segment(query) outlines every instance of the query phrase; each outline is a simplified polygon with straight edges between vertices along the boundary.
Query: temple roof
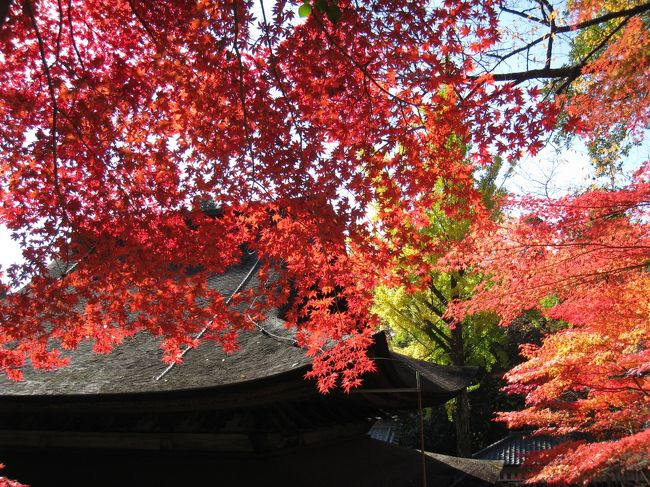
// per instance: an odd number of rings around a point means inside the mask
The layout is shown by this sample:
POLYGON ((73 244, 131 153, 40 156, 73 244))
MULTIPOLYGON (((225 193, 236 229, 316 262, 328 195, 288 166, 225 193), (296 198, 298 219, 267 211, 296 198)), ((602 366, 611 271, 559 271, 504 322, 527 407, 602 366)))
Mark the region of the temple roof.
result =
MULTIPOLYGON (((169 370, 162 361, 161 340, 144 332, 126 340, 109 354, 93 354, 91 343, 85 342, 76 350, 68 352, 72 362, 67 367, 47 372, 24 368, 24 381, 13 382, 4 377, 0 377, 0 406, 7 401, 31 398, 80 400, 100 397, 151 394, 207 393, 211 394, 229 392, 239 394, 246 389, 259 391, 272 386, 277 393, 279 385, 286 393, 287 383, 295 384, 301 395, 315 393, 314 381, 304 381, 303 376, 310 369, 311 359, 294 342, 294 330, 287 329, 277 310, 272 310, 255 331, 242 331, 238 340, 239 350, 229 355, 212 343, 205 342, 187 352, 183 361, 169 370)), ((365 376, 364 387, 415 388, 415 370, 421 374, 425 404, 444 402, 466 386, 476 372, 473 368, 440 366, 412 359, 389 351, 384 332, 375 335, 375 344, 370 351, 371 356, 377 358, 378 372, 365 376)), ((258 284, 254 267, 256 260, 249 258, 225 273, 210 279, 210 286, 227 296, 247 288, 255 288, 258 284)), ((373 393, 360 395, 381 402, 394 401, 399 395, 389 399, 373 393)), ((270 395, 269 401, 279 399, 270 395)))

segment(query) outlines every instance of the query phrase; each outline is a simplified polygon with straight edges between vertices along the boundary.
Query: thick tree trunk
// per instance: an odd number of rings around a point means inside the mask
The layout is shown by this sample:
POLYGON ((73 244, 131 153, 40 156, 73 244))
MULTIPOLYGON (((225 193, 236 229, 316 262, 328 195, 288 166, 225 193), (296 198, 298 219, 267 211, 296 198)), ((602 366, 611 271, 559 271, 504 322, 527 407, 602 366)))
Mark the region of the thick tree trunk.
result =
POLYGON ((472 453, 470 422, 470 409, 468 393, 465 388, 457 397, 455 400, 454 418, 456 434, 457 451, 457 455, 461 457, 470 457, 472 453))
MULTIPOLYGON (((454 418, 456 434, 457 451, 457 455, 461 457, 470 457, 472 452, 470 424, 470 409, 468 393, 466 389, 465 389, 455 398, 454 418)), ((459 322, 451 325, 451 354, 454 365, 462 366, 466 366, 466 355, 463 336, 463 323, 459 322)), ((453 273, 450 277, 450 296, 453 301, 459 299, 458 280, 453 273)))

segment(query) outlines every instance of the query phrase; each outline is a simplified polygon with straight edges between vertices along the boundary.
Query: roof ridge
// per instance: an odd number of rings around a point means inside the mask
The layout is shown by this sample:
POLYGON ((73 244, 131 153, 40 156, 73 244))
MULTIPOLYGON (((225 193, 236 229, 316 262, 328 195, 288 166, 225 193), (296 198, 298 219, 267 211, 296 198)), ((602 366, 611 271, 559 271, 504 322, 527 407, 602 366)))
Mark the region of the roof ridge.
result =
MULTIPOLYGON (((241 291, 249 282, 260 263, 261 259, 258 257, 244 278, 236 288, 229 296, 225 302, 226 305, 230 304, 234 295, 241 291)), ((173 362, 166 367, 159 375, 154 378, 155 381, 159 381, 174 368, 177 362, 173 362)), ((200 339, 206 332, 210 324, 207 324, 197 335, 194 339, 200 339)), ((193 347, 188 345, 180 354, 182 359, 193 347)))

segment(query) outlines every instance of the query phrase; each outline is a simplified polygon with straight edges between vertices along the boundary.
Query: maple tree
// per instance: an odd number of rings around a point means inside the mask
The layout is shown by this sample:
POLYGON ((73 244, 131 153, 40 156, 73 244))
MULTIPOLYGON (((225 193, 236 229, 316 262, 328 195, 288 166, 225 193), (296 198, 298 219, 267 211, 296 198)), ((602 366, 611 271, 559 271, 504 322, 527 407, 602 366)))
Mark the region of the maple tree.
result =
POLYGON ((503 223, 488 236, 476 237, 476 265, 492 275, 492 282, 473 298, 467 309, 494 309, 508 321, 524 310, 542 307, 548 317, 565 322, 566 327, 545 337, 541 346, 526 345, 521 348, 525 361, 506 374, 509 392, 523 394, 526 400, 525 409, 499 414, 511 427, 534 427, 536 432, 563 437, 566 441, 549 451, 528 459, 537 465, 538 473, 530 480, 564 484, 586 483, 609 472, 633 470, 647 473, 650 449, 648 424, 650 420, 650 306, 648 204, 650 200, 650 167, 647 162, 637 172, 631 185, 613 190, 597 189, 552 200, 528 197, 510 202, 524 214, 503 223))
MULTIPOLYGON (((13 480, 7 478, 3 476, 0 476, 0 487, 26 487, 25 485, 13 480)), ((0 470, 4 469, 5 465, 4 464, 0 464, 0 470)))
POLYGON ((564 13, 551 9, 545 1, 531 3, 547 17, 539 19, 551 32, 515 48, 501 45, 500 13, 520 17, 528 12, 495 0, 333 2, 255 4, 238 0, 206 1, 1 0, 0 5, 0 219, 22 246, 26 264, 7 268, 1 307, 0 369, 16 379, 25 363, 45 369, 66 364, 61 351, 92 339, 98 352, 107 352, 124 339, 143 330, 164 337, 165 360, 179 361, 183 347, 196 345, 198 335, 232 350, 239 330, 252 326, 249 319, 286 302, 291 288, 297 296, 287 322, 298 328, 298 340, 315 358, 312 374, 324 392, 338 384, 349 390, 373 364, 366 354, 376 322, 368 316, 374 286, 407 283, 415 290, 434 267, 420 256, 441 254, 440 241, 419 230, 428 224, 427 211, 436 204, 448 217, 472 219, 477 229, 490 222, 472 178, 473 164, 491 164, 495 153, 511 159, 541 149, 543 136, 561 120, 566 131, 596 135, 625 118, 625 129, 636 136, 647 121, 647 77, 636 67, 647 58, 647 3, 634 2, 602 12, 600 2, 574 1, 564 13), (500 72, 503 59, 544 44, 551 53, 554 39, 613 21, 615 33, 605 30, 593 49, 557 69, 548 55, 539 69, 500 72), (244 247, 262 256, 259 290, 230 297, 206 286, 207 277, 239 262, 244 247), (395 249, 413 247, 409 276, 400 273, 395 249), (366 218, 367 209, 380 197, 384 203, 373 223, 366 218), (544 92, 525 81, 556 80, 544 92), (441 178, 449 185, 444 197, 431 190, 441 178), (54 279, 48 266, 53 261, 64 263, 54 279), (454 204, 450 194, 467 203, 470 209, 454 204), (299 9, 307 17, 301 24, 294 21, 299 9), (211 200, 221 211, 204 211, 211 200), (246 303, 244 314, 230 305, 246 303))
POLYGON ((6 477, 0 477, 0 486, 3 487, 25 487, 25 485, 13 480, 5 478, 6 477))
POLYGON ((363 218, 379 181, 391 180, 384 195, 392 208, 382 216, 382 227, 400 229, 400 215, 428 208, 437 197, 428 190, 442 174, 460 194, 466 192, 471 173, 461 162, 459 144, 447 143, 450 136, 475 143, 476 157, 483 160, 495 141, 511 139, 511 154, 517 154, 543 131, 545 110, 527 115, 525 105, 508 109, 520 116, 485 125, 501 97, 512 102, 523 99, 518 88, 495 86, 467 75, 474 65, 460 54, 484 49, 498 40, 494 2, 458 1, 441 8, 428 8, 415 2, 390 5, 369 3, 361 8, 340 4, 342 15, 335 24, 315 8, 303 26, 290 23, 296 6, 278 2, 268 14, 262 3, 257 36, 251 4, 198 2, 28 2, 12 2, 0 34, 2 49, 2 220, 22 246, 27 263, 6 272, 13 285, 29 279, 29 292, 8 294, 3 301, 2 369, 16 378, 26 357, 36 368, 63 365, 58 345, 69 349, 85 339, 95 340, 95 351, 105 351, 141 329, 164 337, 165 359, 178 361, 181 347, 196 344, 195 335, 209 324, 203 338, 234 348, 237 330, 251 325, 206 284, 206 277, 238 262, 243 243, 266 258, 261 277, 282 264, 278 286, 260 287, 267 300, 238 295, 234 302, 248 300, 252 315, 287 299, 289 282, 305 305, 289 314, 291 324, 300 322, 299 339, 316 357, 313 371, 326 391, 340 378, 344 387, 353 386, 372 365, 365 355, 374 324, 366 319, 379 262, 388 260, 388 249, 376 249, 374 261, 352 257, 349 248, 367 250, 376 244, 363 218), (53 259, 71 263, 56 281, 45 266, 53 259), (201 203, 212 200, 224 209, 218 219, 201 212, 201 203), (336 299, 347 302, 344 312, 330 312, 336 299), (322 347, 327 338, 340 343, 325 352, 322 347), (185 267, 201 270, 191 275, 180 275, 185 267), (188 314, 179 301, 195 311, 188 314))

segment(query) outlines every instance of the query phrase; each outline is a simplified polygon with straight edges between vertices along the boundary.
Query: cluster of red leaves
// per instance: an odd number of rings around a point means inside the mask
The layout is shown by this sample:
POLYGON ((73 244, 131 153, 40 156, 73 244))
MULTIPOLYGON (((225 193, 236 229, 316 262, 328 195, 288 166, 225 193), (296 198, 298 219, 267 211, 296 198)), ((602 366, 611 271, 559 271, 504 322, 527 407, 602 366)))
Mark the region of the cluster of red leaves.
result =
POLYGON ((8 479, 4 477, 0 477, 0 487, 27 487, 26 485, 10 479, 8 479))
MULTIPOLYGON (((595 283, 617 284, 616 277, 633 275, 644 270, 648 264, 648 206, 650 202, 650 166, 646 164, 635 173, 634 182, 620 190, 594 189, 576 196, 570 195, 554 199, 527 196, 509 199, 505 207, 506 213, 522 215, 498 222, 488 223, 478 228, 464 244, 469 245, 448 255, 448 262, 480 263, 483 268, 495 271, 499 285, 485 290, 471 304, 472 308, 491 307, 497 303, 504 320, 509 322, 522 310, 536 307, 541 299, 554 294, 563 301, 569 298, 580 299, 580 293, 591 292, 595 283)), ((565 305, 564 319, 571 322, 582 321, 579 311, 575 316, 569 316, 565 305)))
POLYGON ((567 441, 551 449, 531 454, 527 459, 530 465, 537 465, 537 470, 529 480, 530 483, 541 482, 548 484, 558 484, 567 485, 587 484, 599 477, 604 480, 614 480, 621 471, 638 471, 648 467, 648 450, 647 446, 650 441, 650 430, 631 433, 629 436, 611 441, 599 441, 597 447, 592 443, 584 441, 567 441))
MULTIPOLYGON (((0 476, 0 487, 28 487, 24 484, 22 484, 16 481, 0 476)), ((4 469, 4 464, 0 464, 0 470, 4 469)))
POLYGON ((496 1, 450 0, 437 7, 414 1, 372 0, 361 5, 340 2, 341 16, 336 25, 316 10, 302 26, 292 23, 298 5, 276 2, 272 12, 254 12, 251 3, 235 0, 166 2, 15 0, 0 33, 0 180, 1 220, 21 243, 28 263, 5 274, 12 283, 31 282, 24 292, 9 294, 1 301, 0 368, 17 379, 26 360, 43 369, 64 364, 59 351, 93 339, 97 352, 107 352, 125 338, 142 330, 164 337, 165 360, 178 360, 181 347, 194 344, 197 331, 209 326, 205 338, 234 349, 238 330, 253 325, 225 303, 227 298, 205 284, 208 276, 238 262, 244 244, 267 259, 263 275, 275 276, 271 284, 235 298, 251 305, 248 314, 259 314, 287 299, 290 287, 299 295, 288 324, 298 326, 300 340, 315 357, 314 373, 324 391, 339 381, 346 389, 359 383, 359 375, 373 367, 365 354, 374 324, 366 318, 371 290, 390 263, 396 247, 379 243, 364 221, 368 207, 381 194, 383 202, 379 231, 395 235, 397 242, 419 241, 423 251, 428 244, 415 227, 405 224, 407 214, 419 214, 447 196, 430 190, 441 178, 449 182, 449 193, 475 198, 464 150, 471 142, 473 158, 486 163, 492 149, 515 157, 554 122, 547 104, 532 111, 520 88, 470 76, 475 67, 470 56, 498 42, 496 1), (221 218, 209 218, 198 209, 208 200, 224 208, 221 218), (46 266, 56 259, 75 267, 54 278, 46 266), (350 257, 350 247, 374 255, 369 259, 350 257), (331 305, 345 301, 344 310, 331 305))
POLYGON ((541 347, 523 351, 526 362, 510 371, 506 376, 511 385, 506 389, 526 396, 526 408, 521 411, 500 414, 500 418, 515 428, 534 426, 539 432, 561 436, 575 434, 588 435, 589 440, 574 448, 550 452, 547 461, 534 479, 557 483, 585 483, 610 471, 647 469, 650 464, 650 448, 648 424, 650 420, 650 329, 648 317, 650 308, 650 278, 644 276, 630 280, 625 285, 595 286, 594 291, 553 310, 552 316, 569 317, 580 313, 581 322, 546 338, 541 347))
POLYGON ((523 198, 513 203, 523 215, 517 219, 508 221, 481 238, 476 234, 474 264, 493 276, 492 280, 473 300, 467 309, 495 309, 508 321, 524 310, 537 307, 546 299, 548 317, 568 323, 567 327, 546 337, 541 346, 524 346, 521 351, 526 361, 506 374, 508 392, 525 395, 526 407, 520 411, 501 413, 499 418, 515 428, 534 427, 538 433, 567 437, 577 434, 584 439, 579 446, 567 443, 545 453, 536 476, 530 480, 554 483, 585 483, 609 471, 647 469, 650 464, 650 443, 648 439, 650 420, 650 251, 649 213, 650 199, 650 163, 635 174, 634 182, 624 189, 615 191, 595 190, 554 200, 523 198))

